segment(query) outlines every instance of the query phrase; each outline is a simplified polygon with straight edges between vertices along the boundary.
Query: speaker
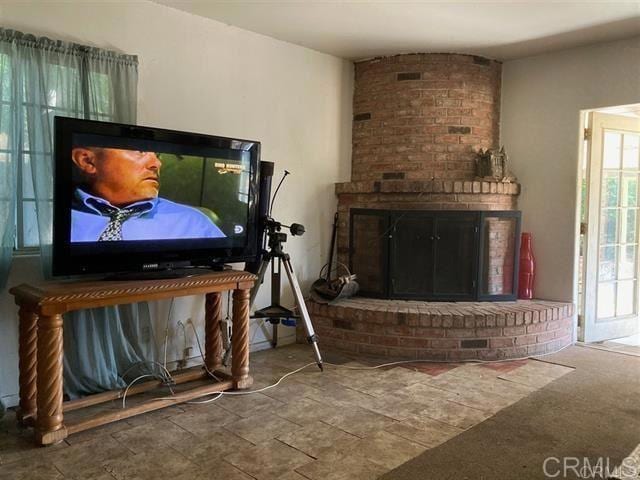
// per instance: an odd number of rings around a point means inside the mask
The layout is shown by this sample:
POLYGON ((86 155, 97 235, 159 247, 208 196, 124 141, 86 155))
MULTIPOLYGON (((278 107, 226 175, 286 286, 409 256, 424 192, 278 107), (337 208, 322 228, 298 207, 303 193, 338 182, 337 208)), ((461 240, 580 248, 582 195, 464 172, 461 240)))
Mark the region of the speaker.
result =
POLYGON ((257 231, 258 253, 255 262, 246 262, 245 270, 255 274, 258 272, 262 258, 262 254, 265 248, 265 221, 269 214, 269 208, 271 197, 271 192, 272 180, 274 172, 274 162, 261 161, 259 168, 259 188, 257 213, 257 231))

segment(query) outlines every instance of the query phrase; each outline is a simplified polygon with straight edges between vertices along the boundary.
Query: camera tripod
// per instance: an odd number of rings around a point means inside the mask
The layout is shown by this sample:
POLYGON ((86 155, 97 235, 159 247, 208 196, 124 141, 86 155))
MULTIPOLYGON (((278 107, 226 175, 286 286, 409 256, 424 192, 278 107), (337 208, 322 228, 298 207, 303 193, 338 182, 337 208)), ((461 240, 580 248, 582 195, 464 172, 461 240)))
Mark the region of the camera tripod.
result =
MULTIPOLYGON (((288 228, 293 236, 301 236, 305 231, 304 226, 294 223, 290 226, 284 225, 269 218, 265 222, 265 228, 268 240, 268 249, 262 253, 262 257, 257 274, 258 278, 250 294, 250 302, 252 306, 269 267, 271 264, 271 305, 262 309, 255 311, 254 318, 260 318, 268 320, 273 326, 271 343, 274 348, 277 344, 278 324, 294 319, 301 318, 307 335, 307 340, 312 346, 318 367, 323 371, 323 361, 318 347, 317 340, 298 280, 291 264, 290 257, 283 249, 282 243, 286 242, 287 234, 281 232, 282 227, 288 228), (298 316, 291 310, 284 307, 280 304, 281 290, 281 270, 283 266, 291 287, 299 313, 298 316)), ((228 350, 225 354, 225 362, 228 357, 228 350)))

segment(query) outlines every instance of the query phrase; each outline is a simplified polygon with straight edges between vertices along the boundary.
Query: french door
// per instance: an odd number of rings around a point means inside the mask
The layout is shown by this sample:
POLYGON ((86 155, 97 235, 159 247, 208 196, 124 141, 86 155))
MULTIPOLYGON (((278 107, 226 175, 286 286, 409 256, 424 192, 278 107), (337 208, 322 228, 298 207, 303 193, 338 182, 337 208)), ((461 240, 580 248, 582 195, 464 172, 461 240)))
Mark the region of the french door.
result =
POLYGON ((639 264, 638 259, 639 233, 638 226, 640 202, 640 119, 592 112, 589 123, 591 131, 590 139, 588 173, 588 196, 586 264, 584 296, 584 327, 581 331, 581 340, 587 342, 600 341, 632 335, 640 332, 639 307, 639 264))

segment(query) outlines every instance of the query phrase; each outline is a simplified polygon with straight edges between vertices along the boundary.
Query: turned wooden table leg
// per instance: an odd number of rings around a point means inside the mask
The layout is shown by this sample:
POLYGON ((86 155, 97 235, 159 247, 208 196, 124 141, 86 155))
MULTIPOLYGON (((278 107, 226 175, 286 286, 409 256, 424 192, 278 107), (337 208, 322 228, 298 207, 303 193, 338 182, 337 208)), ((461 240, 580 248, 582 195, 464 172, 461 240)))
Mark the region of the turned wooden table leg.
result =
POLYGON ((37 348, 37 314, 32 310, 25 306, 20 306, 19 313, 19 393, 20 399, 17 414, 17 419, 20 424, 24 426, 33 426, 35 422, 36 410, 36 398, 37 358, 36 354, 37 348))
POLYGON ((221 368, 222 364, 222 337, 221 335, 222 295, 218 292, 206 294, 205 307, 205 364, 208 370, 212 372, 221 368))
POLYGON ((50 316, 40 316, 38 320, 37 359, 37 407, 36 430, 36 441, 44 446, 62 441, 67 435, 67 431, 63 424, 63 333, 62 329, 63 323, 62 315, 55 314, 50 316))
POLYGON ((232 344, 232 376, 235 388, 242 389, 250 387, 253 381, 249 374, 249 323, 250 307, 249 303, 250 293, 249 289, 235 289, 233 295, 233 321, 232 344))

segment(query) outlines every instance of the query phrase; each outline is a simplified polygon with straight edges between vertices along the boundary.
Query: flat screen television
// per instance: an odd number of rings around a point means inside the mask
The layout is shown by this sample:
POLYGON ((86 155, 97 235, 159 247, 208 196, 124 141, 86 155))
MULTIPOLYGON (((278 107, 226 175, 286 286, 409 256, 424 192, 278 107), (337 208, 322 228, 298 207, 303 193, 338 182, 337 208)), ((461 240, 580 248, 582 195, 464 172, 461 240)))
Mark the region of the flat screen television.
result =
POLYGON ((53 242, 53 275, 158 271, 168 272, 195 266, 213 267, 229 262, 254 261, 258 250, 256 217, 258 197, 260 142, 140 126, 55 117, 55 156, 53 242))

